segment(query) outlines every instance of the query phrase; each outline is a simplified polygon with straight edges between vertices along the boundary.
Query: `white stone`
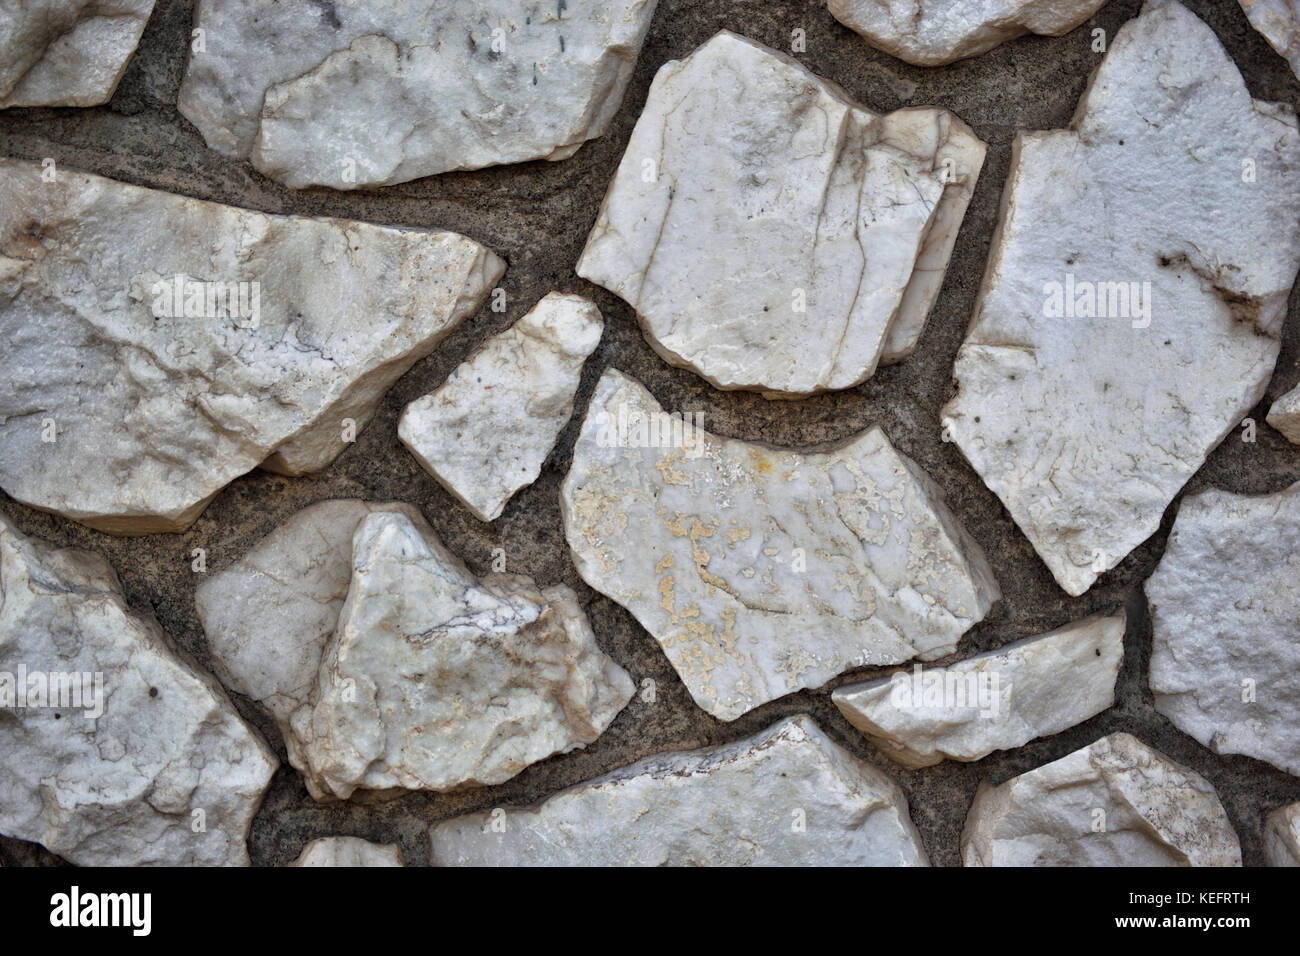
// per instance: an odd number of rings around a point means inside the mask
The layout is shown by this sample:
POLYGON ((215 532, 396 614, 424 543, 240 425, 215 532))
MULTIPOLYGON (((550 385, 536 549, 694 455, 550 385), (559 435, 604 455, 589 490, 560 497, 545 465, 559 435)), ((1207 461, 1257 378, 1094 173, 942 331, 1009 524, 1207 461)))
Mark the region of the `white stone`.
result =
POLYGON ((433 864, 484 866, 742 866, 928 866, 928 859, 909 815, 905 796, 892 780, 830 740, 807 715, 786 718, 746 740, 707 749, 660 754, 556 794, 534 808, 468 815, 432 827, 433 864))
POLYGON ((562 0, 369 0, 365 3, 322 3, 317 0, 199 0, 193 26, 205 31, 205 51, 190 54, 179 102, 180 110, 221 155, 248 159, 265 175, 293 187, 320 185, 346 189, 398 183, 446 171, 539 159, 562 160, 574 154, 584 141, 602 135, 617 112, 655 8, 656 0, 611 0, 605 3, 566 3, 562 0))
POLYGON ((507 501, 520 489, 535 481, 559 434, 571 416, 584 362, 600 342, 604 324, 596 305, 581 296, 550 293, 508 330, 494 337, 455 370, 440 388, 407 405, 398 424, 398 435, 422 466, 483 522, 499 517, 507 501))
POLYGON ((303 772, 309 791, 318 799, 348 799, 356 790, 445 789, 501 783, 537 761, 593 742, 633 696, 632 679, 600 650, 572 591, 562 584, 539 591, 529 577, 492 573, 479 581, 450 553, 412 507, 332 500, 304 510, 254 548, 250 555, 200 586, 195 601, 220 674, 234 688, 266 704, 280 724, 292 764, 303 772))
POLYGON ((937 293, 987 148, 963 123, 945 109, 907 109, 883 116, 864 108, 789 57, 724 30, 685 59, 661 66, 577 267, 578 274, 616 293, 634 307, 651 346, 671 364, 693 370, 721 389, 757 389, 778 398, 846 388, 868 379, 880 360, 898 360, 912 351, 937 293))
POLYGON ((23 0, 0 5, 0 109, 11 107, 88 107, 109 102, 139 41, 154 6, 154 0, 23 0))
POLYGON ((377 844, 355 837, 327 837, 313 840, 308 843, 298 858, 288 865, 292 867, 400 867, 404 866, 400 848, 395 844, 377 844))
POLYGON ((691 421, 671 428, 668 416, 640 384, 611 369, 600 378, 560 493, 566 536, 579 572, 589 585, 626 607, 661 645, 698 705, 724 721, 801 688, 816 687, 850 667, 941 657, 954 651, 961 635, 984 616, 1000 593, 983 553, 944 505, 941 492, 915 464, 894 450, 879 427, 859 434, 832 452, 805 453, 713 436, 691 421), (677 447, 655 447, 656 433, 677 447))
POLYGON ((1241 866, 1240 843, 1212 786, 1199 774, 1174 762, 1127 733, 1117 733, 993 788, 985 781, 977 793, 962 835, 962 859, 965 866, 1241 866))
POLYGON ((947 666, 899 672, 887 678, 841 687, 832 692, 832 700, 853 726, 866 733, 883 752, 909 768, 929 766, 945 760, 976 761, 998 750, 1006 750, 1065 730, 1104 711, 1114 703, 1116 681, 1123 658, 1124 616, 1089 618, 1039 636, 1028 638, 947 666))
POLYGON ((1294 73, 1300 78, 1300 0, 1238 0, 1251 23, 1268 41, 1273 48, 1288 61, 1294 73))
POLYGON ((274 216, 146 189, 63 169, 48 183, 39 164, 0 159, 0 406, 0 486, 17 500, 115 534, 184 530, 227 482, 259 465, 290 475, 322 470, 348 445, 390 385, 475 310, 505 269, 502 259, 459 234, 393 228, 337 219, 274 216), (212 293, 212 309, 193 292, 212 293))
POLYGON ((1282 434, 1290 442, 1300 444, 1300 387, 1296 387, 1277 399, 1271 407, 1266 419, 1267 423, 1282 434))
POLYGON ((1277 494, 1255 497, 1212 491, 1183 499, 1160 564, 1145 586, 1151 608, 1153 643, 1149 674, 1155 707, 1183 731, 1217 753, 1249 755, 1300 776, 1300 644, 1295 623, 1300 619, 1300 482, 1277 494))
POLYGON ((1274 366, 1289 293, 1300 262, 1300 135, 1291 107, 1253 101, 1233 63, 1212 31, 1176 0, 1149 0, 1142 15, 1119 30, 1069 129, 1018 135, 998 228, 972 327, 956 358, 957 397, 944 410, 943 427, 1009 512, 1067 593, 1077 596, 1157 530, 1168 504, 1214 448, 1262 397, 1274 366), (1090 292, 1102 303, 1088 318, 1090 292))
POLYGON ((887 52, 917 66, 938 66, 981 54, 1002 43, 1028 33, 1061 37, 1083 23, 1103 5, 1106 0, 830 0, 828 8, 833 17, 887 52))
POLYGON ((1265 849, 1270 865, 1277 867, 1300 867, 1300 803, 1295 803, 1278 809, 1269 814, 1265 822, 1265 849))
POLYGON ((215 680, 195 669, 171 650, 157 621, 129 609, 114 570, 99 555, 28 539, 0 515, 0 752, 5 758, 0 779, 0 834, 39 843, 74 864, 85 866, 183 865, 248 865, 245 837, 278 762, 261 738, 243 722, 215 680), (48 697, 36 698, 39 688, 49 687, 48 697))

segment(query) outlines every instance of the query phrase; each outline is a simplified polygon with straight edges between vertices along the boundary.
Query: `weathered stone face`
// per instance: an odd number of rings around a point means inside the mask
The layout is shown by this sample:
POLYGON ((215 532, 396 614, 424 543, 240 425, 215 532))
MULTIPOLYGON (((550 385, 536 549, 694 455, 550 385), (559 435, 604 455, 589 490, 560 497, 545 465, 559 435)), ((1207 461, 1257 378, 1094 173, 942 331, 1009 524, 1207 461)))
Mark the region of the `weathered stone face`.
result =
POLYGON ((327 837, 311 841, 294 861, 288 865, 294 867, 400 867, 404 866, 399 846, 392 844, 377 844, 354 837, 327 837))
POLYGON ((1292 443, 1300 443, 1300 386, 1278 398, 1271 407, 1266 420, 1268 424, 1279 431, 1292 443))
POLYGON ((1300 867, 1300 803, 1294 803, 1271 812, 1265 822, 1265 842, 1268 859, 1271 865, 1281 867, 1300 867))
POLYGON ((1300 78, 1300 4, 1295 0, 1238 0, 1251 23, 1268 41, 1279 54, 1286 58, 1295 74, 1300 78))

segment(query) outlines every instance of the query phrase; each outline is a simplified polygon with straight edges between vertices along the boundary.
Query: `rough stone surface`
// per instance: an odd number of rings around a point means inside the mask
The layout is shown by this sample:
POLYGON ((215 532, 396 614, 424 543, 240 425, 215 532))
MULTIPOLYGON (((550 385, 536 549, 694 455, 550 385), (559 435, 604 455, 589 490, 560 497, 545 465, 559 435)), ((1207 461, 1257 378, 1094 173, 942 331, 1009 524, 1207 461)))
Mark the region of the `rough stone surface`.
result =
POLYGON ((1068 594, 1079 595, 1156 530, 1169 503, 1215 447, 1263 396, 1278 355, 1288 296, 1300 264, 1300 136, 1292 107, 1252 101, 1239 73, 1210 28, 1175 0, 1153 0, 1116 35, 1068 130, 1020 134, 974 322, 954 364, 960 391, 944 411, 944 428, 1008 510, 1068 594), (1141 374, 1125 372, 1116 356, 1141 354, 1141 374), (1102 307, 1089 316, 1086 295, 1100 285, 1102 307), (1255 181, 1246 181, 1242 157, 1250 156, 1255 181), (1132 295, 1127 309, 1115 288, 1121 286, 1132 295), (1076 310, 1057 314, 1067 295, 1076 310))
POLYGON ((41 165, 0 159, 0 336, 7 344, 0 361, 0 484, 13 498, 113 533, 142 533, 184 530, 225 484, 259 464, 290 475, 321 470, 348 445, 347 420, 359 431, 391 384, 476 309, 504 270, 502 259, 462 236, 336 220, 270 216, 63 170, 46 183, 41 165), (223 299, 211 298, 218 314, 171 314, 191 305, 190 291, 174 296, 177 275, 185 291, 195 282, 248 283, 231 316, 223 299))
POLYGON ((433 859, 436 865, 621 866, 749 865, 926 866, 928 859, 909 816, 906 799, 894 782, 831 741, 809 716, 801 715, 783 720, 751 738, 720 747, 658 755, 553 796, 536 808, 506 811, 494 828, 491 814, 475 814, 435 826, 431 832, 433 859))
POLYGON ((882 751, 908 767, 927 767, 946 759, 976 761, 993 752, 1017 747, 1036 738, 1055 734, 1095 716, 1115 703, 1115 683, 1123 660, 1124 616, 1091 618, 948 665, 897 673, 889 678, 841 687, 832 692, 832 699, 852 725, 867 734, 882 751))
POLYGON ((99 555, 28 538, 0 515, 0 746, 5 768, 0 777, 0 834, 38 842, 71 862, 86 866, 180 865, 248 865, 245 838, 277 763, 262 739, 243 722, 217 684, 172 652, 156 620, 129 609, 113 568, 99 555), (37 698, 39 688, 48 687, 48 696, 37 698))
POLYGON ((1270 814, 1265 820, 1265 844, 1270 864, 1279 867, 1300 867, 1300 802, 1278 809, 1270 814))
POLYGON ((953 651, 960 636, 986 614, 1000 593, 982 552, 946 509, 939 489, 876 428, 857 436, 835 451, 807 454, 718 437, 690 425, 681 425, 679 447, 655 447, 641 437, 636 424, 663 423, 666 413, 640 384, 610 369, 597 386, 561 493, 565 531, 577 568, 589 585, 627 607, 660 644, 699 706, 725 721, 800 688, 818 686, 849 667, 936 658, 953 651))
POLYGON ((1213 787, 1198 774, 1168 759, 1127 733, 1115 733, 1058 760, 995 787, 983 785, 975 798, 962 839, 963 863, 970 866, 1241 866, 1240 845, 1213 787))
POLYGON ((199 611, 223 670, 237 690, 249 689, 275 713, 290 744, 291 761, 305 774, 309 791, 319 799, 347 799, 356 790, 447 789, 501 783, 534 762, 593 742, 633 695, 632 679, 601 652, 572 591, 562 585, 542 591, 521 575, 491 574, 479 582, 410 508, 371 507, 361 502, 328 502, 302 513, 229 571, 216 576, 199 591, 199 611))
POLYGON ((1300 444, 1300 387, 1296 387, 1276 400, 1271 407, 1266 420, 1268 424, 1280 432, 1292 443, 1300 444))
POLYGON ((1300 0, 1239 0, 1240 5, 1254 27, 1261 32, 1277 52, 1286 58, 1295 74, 1300 78, 1300 0))
POLYGON ((407 405, 398 424, 398 435, 422 466, 483 522, 498 518, 512 494, 535 481, 562 428, 569 421, 584 362, 600 342, 603 325, 598 308, 589 300, 579 296, 551 293, 507 331, 498 335, 458 367, 438 390, 407 405))
POLYGON ((354 837, 327 837, 311 841, 296 860, 288 865, 295 867, 400 867, 404 866, 399 846, 392 844, 377 844, 354 837))
POLYGON ((154 0, 23 0, 0 7, 0 109, 11 107, 54 106, 77 107, 95 106, 110 101, 154 7, 154 0))
POLYGON ((983 53, 1002 43, 1028 33, 1058 36, 1075 29, 1097 11, 1106 0, 828 0, 829 13, 846 26, 867 38, 872 44, 912 64, 920 66, 938 66, 983 53))
POLYGON ((725 30, 688 57, 661 67, 577 267, 578 274, 616 293, 634 307, 650 343, 670 364, 694 370, 720 389, 755 389, 781 397, 851 387, 870 377, 883 355, 894 360, 911 353, 939 291, 956 235, 983 162, 986 147, 965 124, 943 109, 916 109, 881 115, 856 105, 840 88, 817 77, 792 58, 725 30))
POLYGON ((194 23, 206 32, 206 50, 190 54, 179 109, 198 128, 210 147, 227 156, 250 159, 260 172, 292 187, 320 185, 343 189, 399 183, 433 174, 529 160, 569 158, 587 140, 603 134, 620 103, 657 0, 614 0, 604 3, 557 3, 550 0, 377 0, 363 4, 324 4, 311 0, 199 0, 194 23))
POLYGON ((1146 584, 1154 633, 1149 675, 1156 708, 1186 733, 1218 753, 1241 753, 1266 761, 1290 773, 1300 775, 1300 647, 1295 623, 1300 619, 1300 483, 1274 495, 1250 497, 1212 490, 1183 500, 1160 565, 1146 584))

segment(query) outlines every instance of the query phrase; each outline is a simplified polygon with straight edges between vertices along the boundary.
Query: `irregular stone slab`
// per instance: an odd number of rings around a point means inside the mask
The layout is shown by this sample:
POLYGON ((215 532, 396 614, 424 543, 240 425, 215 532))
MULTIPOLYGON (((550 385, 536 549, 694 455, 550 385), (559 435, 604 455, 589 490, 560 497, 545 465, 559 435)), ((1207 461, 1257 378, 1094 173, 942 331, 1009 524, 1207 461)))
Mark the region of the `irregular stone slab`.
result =
POLYGON ((593 302, 580 296, 550 293, 508 330, 492 338, 454 371, 441 387, 406 406, 398 425, 398 436, 425 469, 482 521, 494 521, 517 491, 535 481, 561 430, 570 418, 583 364, 599 342, 604 328, 600 314, 593 302))
POLYGON ((836 689, 831 699, 850 722, 893 759, 911 768, 930 766, 946 759, 976 761, 995 751, 1010 749, 1079 724, 1112 706, 1123 653, 1124 616, 1088 618, 1045 634, 1018 641, 945 667, 922 668, 836 689))
POLYGON ((1265 850, 1271 866, 1281 867, 1300 867, 1300 803, 1295 803, 1274 811, 1267 816, 1265 826, 1265 850))
POLYGON ((284 733, 291 763, 304 773, 308 789, 317 799, 347 799, 355 790, 444 789, 501 783, 537 761, 593 742, 633 696, 632 679, 600 650, 572 591, 563 585, 538 590, 529 577, 493 573, 479 581, 450 553, 412 507, 332 500, 304 510, 254 548, 249 555, 199 588, 195 601, 221 677, 234 688, 266 704, 284 733))
POLYGON ((675 426, 650 394, 638 383, 611 369, 600 378, 560 494, 565 531, 578 571, 589 585, 626 607, 660 644, 698 705, 724 721, 798 689, 818 686, 850 667, 937 658, 954 651, 960 636, 985 615, 1001 594, 983 553, 944 505, 941 492, 914 463, 894 450, 879 427, 863 432, 829 453, 804 453, 714 436, 678 418, 675 426))
POLYGON ((199 0, 194 26, 205 31, 205 52, 191 52, 179 100, 180 112, 198 127, 209 147, 226 156, 249 159, 265 175, 293 187, 320 185, 346 189, 398 183, 446 171, 539 159, 560 160, 571 156, 587 140, 603 134, 618 109, 656 5, 656 0, 613 0, 604 4, 481 0, 380 0, 363 4, 323 4, 315 0, 199 0))
POLYGON ((1290 442, 1300 444, 1300 387, 1296 387, 1276 400, 1271 407, 1266 419, 1267 423, 1282 434, 1290 442))
POLYGON ((1027 33, 1061 37, 1088 20, 1106 0, 829 0, 828 9, 833 17, 887 52, 917 66, 937 66, 980 54, 1027 33))
POLYGON ((325 837, 309 842, 298 858, 288 865, 293 867, 404 867, 399 845, 393 844, 377 844, 355 837, 325 837))
POLYGON ((1300 78, 1300 2, 1296 0, 1238 0, 1251 23, 1268 41, 1273 48, 1288 61, 1294 73, 1300 78))
POLYGON ((868 379, 882 358, 897 360, 911 352, 935 299, 987 147, 956 117, 942 109, 907 109, 883 116, 867 110, 791 58, 724 30, 685 59, 661 67, 578 265, 578 274, 613 291, 633 306, 651 346, 671 364, 693 370, 721 389, 758 389, 779 397, 846 388, 868 379))
POLYGON ((807 715, 782 720, 748 739, 718 747, 657 755, 552 796, 535 808, 474 814, 433 826, 431 836, 434 865, 617 866, 740 866, 928 866, 928 859, 909 815, 905 795, 891 779, 831 741, 807 715))
POLYGON ((1129 734, 1117 733, 993 788, 985 781, 977 793, 962 835, 962 864, 970 866, 1241 866, 1240 843, 1212 786, 1201 775, 1168 759, 1129 734))
POLYGON ((1066 592, 1077 596, 1157 530, 1165 509, 1212 449, 1262 397, 1277 357, 1287 298, 1300 263, 1300 133, 1290 107, 1252 101, 1235 66, 1211 30, 1178 2, 1149 0, 1142 15, 1119 31, 1084 97, 1071 129, 1018 135, 999 227, 971 330, 956 359, 957 395, 943 412, 944 429, 1008 510, 1066 592))
POLYGON ((0 337, 7 345, 0 357, 0 486, 17 500, 115 534, 184 530, 227 482, 259 465, 290 475, 322 470, 342 451, 390 385, 475 310, 505 269, 502 259, 459 234, 400 229, 343 220, 274 216, 141 188, 82 173, 59 171, 55 182, 43 182, 41 165, 0 159, 0 337))
POLYGON ((74 864, 85 866, 183 865, 248 865, 245 837, 278 762, 261 738, 243 722, 216 682, 181 660, 169 647, 157 621, 129 609, 114 570, 99 555, 27 538, 0 515, 0 747, 5 767, 0 777, 0 834, 38 843, 74 864))
POLYGON ((0 10, 0 108, 45 106, 84 107, 108 103, 126 69, 152 11, 155 0, 25 0, 19 4, 6 3, 0 10))
POLYGON ((1300 615, 1300 482, 1277 494, 1255 497, 1212 491, 1183 499, 1162 560, 1144 588, 1151 607, 1153 642, 1149 676, 1155 707, 1180 729, 1217 753, 1249 755, 1300 776, 1300 644, 1295 637, 1300 615))

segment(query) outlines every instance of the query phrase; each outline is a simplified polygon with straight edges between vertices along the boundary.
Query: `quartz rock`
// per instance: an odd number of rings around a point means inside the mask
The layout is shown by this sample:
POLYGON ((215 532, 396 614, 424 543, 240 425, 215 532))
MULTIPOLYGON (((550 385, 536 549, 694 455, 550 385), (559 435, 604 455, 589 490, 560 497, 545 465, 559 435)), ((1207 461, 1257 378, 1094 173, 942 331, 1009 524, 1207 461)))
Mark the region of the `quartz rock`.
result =
POLYGON ((1252 101, 1238 71, 1211 30, 1178 2, 1152 0, 1116 35, 1068 130, 1018 135, 998 229, 971 329, 956 358, 957 395, 943 412, 944 429, 1008 510, 1066 592, 1077 596, 1156 531, 1167 506, 1213 448, 1262 397, 1279 351, 1279 334, 1300 259, 1300 132, 1290 107, 1252 101))
POLYGON ((266 704, 284 733, 291 763, 304 773, 309 791, 318 799, 348 799, 356 790, 443 789, 501 783, 537 761, 594 741, 632 697, 635 688, 626 672, 601 652, 572 590, 561 585, 539 590, 528 577, 493 573, 477 581, 411 507, 335 500, 307 508, 259 544, 245 559, 201 585, 195 600, 220 675, 236 689, 266 704))
POLYGON ((0 109, 11 107, 88 107, 109 102, 139 41, 154 6, 154 0, 25 0, 0 6, 0 109))
POLYGON ((1066 730, 1109 708, 1114 702, 1114 687, 1123 658, 1124 616, 1089 618, 947 666, 895 673, 891 677, 838 688, 832 694, 832 700, 853 726, 866 733, 883 752, 909 768, 924 767, 949 759, 970 761, 1066 730))
POLYGON ((828 9, 834 18, 869 40, 875 46, 916 66, 938 66, 981 54, 1002 43, 1028 33, 1061 37, 1083 23, 1103 5, 1106 0, 829 0, 828 9))
POLYGON ((602 135, 617 112, 657 0, 614 0, 599 4, 541 0, 375 0, 362 4, 321 3, 317 0, 199 0, 193 24, 206 32, 206 51, 191 52, 179 99, 180 112, 198 127, 209 147, 226 156, 249 159, 264 175, 293 187, 320 185, 348 189, 397 183, 447 171, 539 159, 560 160, 571 156, 586 140, 602 135))
POLYGON ((189 666, 169 648, 158 622, 129 608, 114 570, 99 555, 28 539, 0 515, 0 749, 6 766, 0 777, 0 834, 39 843, 74 864, 86 866, 180 865, 247 865, 246 834, 278 762, 261 738, 243 722, 215 680, 189 666))
POLYGON ((44 183, 41 165, 0 159, 0 386, 0 484, 14 499, 115 534, 184 530, 227 482, 259 465, 290 475, 323 470, 368 420, 384 391, 479 306, 505 268, 492 252, 457 234, 393 228, 343 220, 268 215, 63 170, 44 183))
POLYGON ((1290 442, 1300 444, 1300 386, 1277 399, 1271 407, 1266 419, 1267 423, 1282 434, 1290 442))
POLYGON ((1240 843, 1212 786, 1199 774, 1174 762, 1127 733, 1117 733, 993 788, 986 781, 977 793, 962 835, 962 858, 965 866, 1241 866, 1240 843))
POLYGON ((928 866, 928 859, 909 815, 905 796, 892 780, 831 741, 807 715, 782 720, 747 740, 701 750, 660 754, 552 796, 535 808, 468 815, 432 827, 431 836, 434 865, 617 866, 749 865, 928 866))
POLYGON ((289 866, 296 867, 400 867, 404 866, 399 846, 395 844, 377 844, 355 837, 327 837, 311 841, 289 866))
POLYGON ((1300 0, 1238 0, 1251 23, 1268 41, 1273 48, 1288 61, 1294 73, 1300 78, 1300 0))
POLYGON ((577 267, 578 274, 616 293, 634 307, 651 346, 672 365, 691 369, 719 388, 757 390, 788 397, 853 386, 870 377, 880 360, 896 360, 910 354, 936 296, 987 148, 963 123, 945 109, 905 109, 884 116, 865 109, 791 58, 725 30, 683 60, 661 67, 577 267))
POLYGON ((567 539, 579 572, 590 586, 628 608, 664 650, 696 702, 712 715, 728 721, 761 704, 805 687, 816 687, 850 667, 938 658, 953 651, 960 636, 985 615, 1000 593, 983 553, 946 508, 940 491, 914 463, 894 450, 879 427, 860 434, 829 453, 804 453, 714 436, 689 421, 668 416, 640 384, 611 369, 600 380, 575 448, 572 467, 562 486, 561 505, 567 539))
POLYGON ((1300 619, 1300 487, 1300 482, 1277 494, 1255 497, 1212 491, 1183 499, 1161 562, 1145 586, 1151 608, 1153 645, 1148 676, 1156 708, 1180 729, 1217 753, 1249 755, 1300 776, 1300 643, 1296 639, 1296 621, 1300 619))
POLYGON ((1295 803, 1278 809, 1269 814, 1265 823, 1265 849, 1270 865, 1278 867, 1300 867, 1300 803, 1295 803))
POLYGON ((511 496, 536 479, 559 434, 571 416, 583 364, 599 342, 604 327, 597 306, 581 296, 550 293, 511 328, 489 340, 485 346, 457 368, 440 388, 408 405, 399 420, 398 435, 422 466, 483 522, 498 518, 511 496))

